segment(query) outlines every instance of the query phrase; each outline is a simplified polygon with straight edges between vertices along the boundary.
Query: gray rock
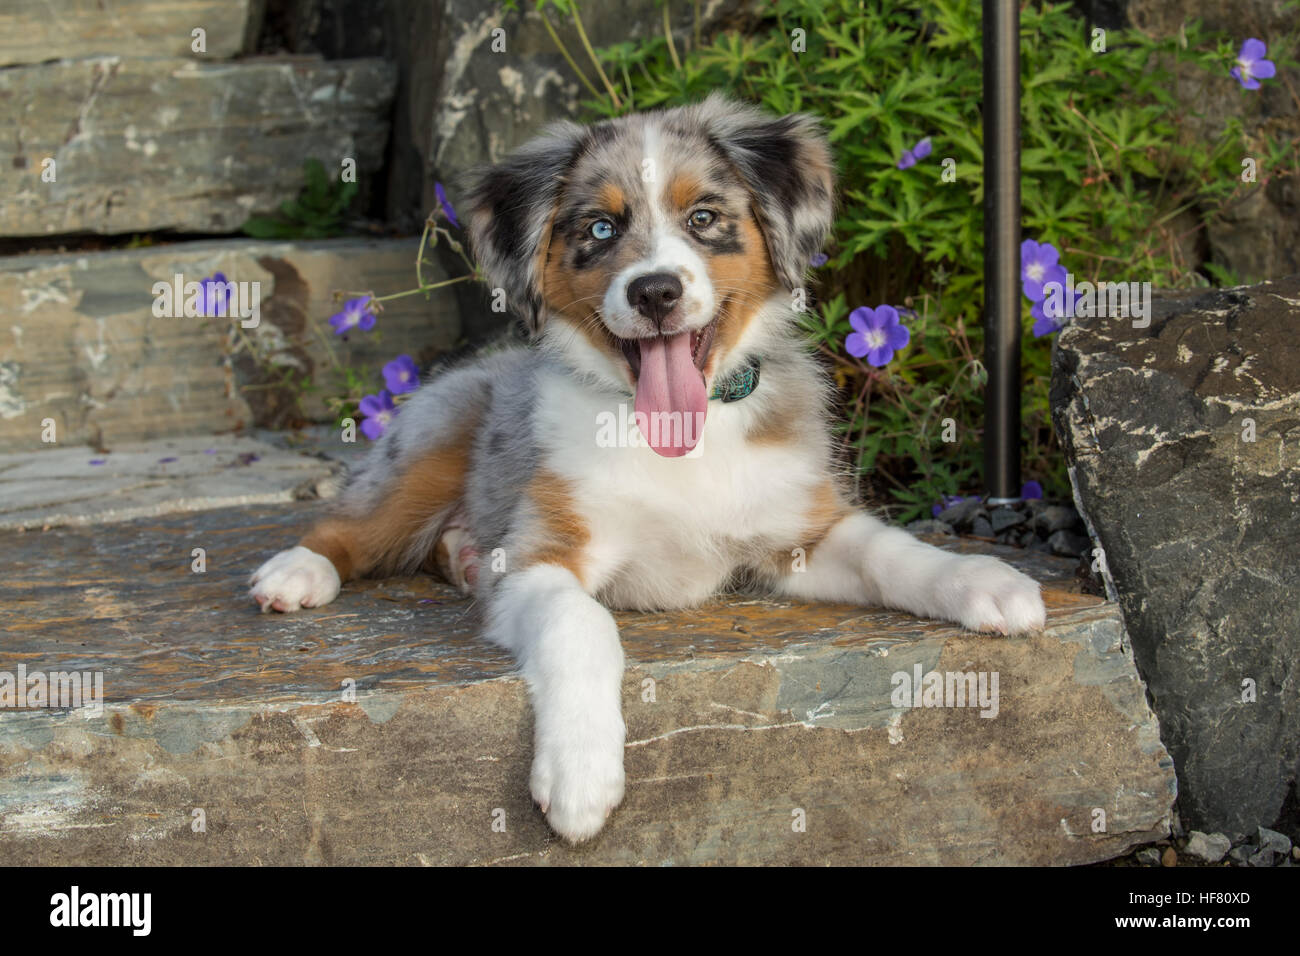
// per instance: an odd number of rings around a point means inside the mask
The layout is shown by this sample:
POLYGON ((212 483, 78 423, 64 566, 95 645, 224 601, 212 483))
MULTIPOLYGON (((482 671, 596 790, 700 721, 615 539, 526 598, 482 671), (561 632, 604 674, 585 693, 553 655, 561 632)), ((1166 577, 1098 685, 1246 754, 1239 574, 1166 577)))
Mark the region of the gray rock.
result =
POLYGON ((951 535, 955 533, 953 528, 945 522, 931 519, 923 519, 910 522, 905 528, 916 534, 938 534, 951 535))
POLYGON ((1138 862, 1143 865, 1157 867, 1161 865, 1161 851, 1152 847, 1147 847, 1137 851, 1135 855, 1138 862))
MULTIPOLYGON (((111 452, 100 453, 86 447, 59 448, 36 454, 0 454, 0 529, 38 529, 114 523, 150 516, 291 501, 321 496, 342 466, 319 457, 285 450, 251 438, 209 435, 117 444, 111 452)), ((325 449, 342 446, 335 431, 333 442, 321 444, 325 449)))
POLYGON ((1274 865, 1276 854, 1270 849, 1266 848, 1262 848, 1250 855, 1247 860, 1248 865, 1252 867, 1270 867, 1274 865))
POLYGON ((1053 553, 1063 556, 1076 557, 1088 552, 1090 545, 1089 539, 1062 529, 1049 536, 1048 543, 1053 553))
POLYGON ((0 9, 0 67, 106 55, 141 57, 191 57, 197 59, 224 59, 253 50, 263 15, 264 0, 113 0, 110 12, 104 4, 90 4, 80 0, 7 0, 0 9), (192 31, 199 26, 205 30, 204 52, 194 51, 192 31))
POLYGON ((956 528, 967 526, 982 509, 982 502, 977 498, 959 502, 941 511, 937 518, 956 528))
POLYGON ((1225 857, 1231 848, 1231 841, 1221 833, 1208 834, 1194 830, 1190 834, 1185 847, 1185 852, 1206 862, 1217 863, 1225 857))
POLYGON ((1041 533, 1048 535, 1061 530, 1067 530, 1073 528, 1079 519, 1077 511, 1072 507, 1056 505, 1051 505, 1044 508, 1034 519, 1034 525, 1041 533))
POLYGON ((988 518, 983 516, 979 516, 974 519, 971 529, 971 534, 978 537, 983 537, 992 538, 995 534, 994 530, 988 518))
POLYGON ((1228 858, 1239 865, 1246 865, 1252 854, 1252 849, 1246 845, 1232 847, 1228 854, 1228 858))
POLYGON ((1287 835, 1261 826, 1258 830, 1259 845, 1281 855, 1289 855, 1292 850, 1292 841, 1287 835))
POLYGON ((1187 826, 1240 839, 1261 820, 1276 820, 1300 760, 1300 703, 1292 673, 1300 648, 1300 509, 1300 338, 1300 275, 1251 288, 1159 294, 1148 329, 1110 318, 1076 319, 1063 330, 1054 349, 1051 406, 1081 510, 1106 554, 1108 592, 1121 601, 1137 655, 1179 772, 1181 813, 1187 826))
POLYGON ((1017 525, 1024 523, 1026 516, 1020 512, 1008 507, 999 507, 992 510, 990 517, 990 522, 995 533, 999 533, 1017 525))
POLYGON ((301 191, 304 160, 318 158, 329 172, 341 172, 343 159, 355 159, 359 186, 382 166, 396 73, 392 64, 376 59, 333 62, 263 59, 220 65, 185 60, 102 57, 0 69, 0 100, 11 114, 23 116, 22 137, 0 137, 0 166, 8 172, 0 182, 0 236, 31 236, 83 232, 109 234, 156 230, 220 233, 236 231, 253 213, 269 213, 301 191), (42 181, 45 159, 54 159, 55 182, 42 181))

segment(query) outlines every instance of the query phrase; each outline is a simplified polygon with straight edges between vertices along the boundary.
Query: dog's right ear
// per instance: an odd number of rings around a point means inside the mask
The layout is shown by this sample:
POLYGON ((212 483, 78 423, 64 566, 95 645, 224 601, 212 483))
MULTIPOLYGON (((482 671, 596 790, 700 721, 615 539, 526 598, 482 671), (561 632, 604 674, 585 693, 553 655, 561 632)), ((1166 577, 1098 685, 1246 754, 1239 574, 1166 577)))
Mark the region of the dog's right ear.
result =
POLYGON ((515 150, 500 163, 472 172, 468 201, 468 233, 471 250, 492 287, 504 290, 507 304, 523 317, 531 334, 540 331, 543 315, 540 276, 551 225, 566 177, 581 148, 586 132, 583 126, 563 120, 547 127, 542 134, 515 150))

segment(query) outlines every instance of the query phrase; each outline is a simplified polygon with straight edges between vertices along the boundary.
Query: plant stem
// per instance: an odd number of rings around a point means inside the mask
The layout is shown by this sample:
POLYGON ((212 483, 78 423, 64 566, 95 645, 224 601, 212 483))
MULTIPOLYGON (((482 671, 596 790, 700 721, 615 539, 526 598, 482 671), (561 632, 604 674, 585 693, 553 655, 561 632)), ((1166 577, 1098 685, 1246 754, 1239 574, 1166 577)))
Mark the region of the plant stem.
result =
POLYGON ((622 110, 621 100, 607 76, 589 40, 584 27, 577 2, 573 0, 571 4, 574 22, 581 41, 588 55, 617 110, 622 110))
POLYGON ((668 0, 665 0, 663 7, 663 27, 669 53, 675 68, 679 73, 682 71, 682 65, 677 53, 672 33, 670 14, 670 8, 668 0))
POLYGON ((539 14, 548 32, 559 51, 580 80, 589 90, 593 96, 599 97, 600 93, 579 67, 558 35, 544 10, 540 10, 539 14))
POLYGON ((373 296, 371 300, 377 302, 388 301, 448 286, 457 283, 473 279, 471 275, 457 277, 439 282, 421 286, 417 288, 383 296, 373 296))

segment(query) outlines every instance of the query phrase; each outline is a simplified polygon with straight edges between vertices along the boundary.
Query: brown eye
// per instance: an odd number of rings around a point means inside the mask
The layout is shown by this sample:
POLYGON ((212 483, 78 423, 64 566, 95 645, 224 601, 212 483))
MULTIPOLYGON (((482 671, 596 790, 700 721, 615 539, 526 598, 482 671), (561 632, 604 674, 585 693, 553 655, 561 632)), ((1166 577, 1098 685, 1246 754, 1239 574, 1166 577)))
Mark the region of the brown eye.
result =
POLYGON ((709 210, 701 209, 693 212, 688 219, 688 223, 692 228, 699 229, 705 228, 712 224, 717 218, 716 214, 709 210))

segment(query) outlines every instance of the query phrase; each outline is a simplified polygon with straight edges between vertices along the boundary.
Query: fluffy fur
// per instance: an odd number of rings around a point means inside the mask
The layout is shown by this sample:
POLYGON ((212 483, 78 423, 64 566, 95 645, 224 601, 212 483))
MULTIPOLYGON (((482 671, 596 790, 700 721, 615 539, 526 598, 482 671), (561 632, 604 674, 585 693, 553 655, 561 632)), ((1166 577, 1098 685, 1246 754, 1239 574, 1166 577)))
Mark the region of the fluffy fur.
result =
POLYGON ((852 506, 834 473, 826 378, 798 339, 796 325, 805 265, 826 239, 833 211, 832 161, 824 135, 808 116, 773 117, 715 96, 693 106, 583 126, 561 123, 479 177, 469 199, 468 225, 476 257, 535 332, 534 347, 496 354, 440 374, 419 389, 353 475, 335 510, 293 549, 272 557, 253 577, 252 595, 265 610, 291 611, 328 602, 351 576, 435 570, 477 596, 485 609, 484 635, 516 656, 536 710, 532 794, 556 832, 575 842, 594 836, 623 797, 622 649, 610 608, 689 608, 743 577, 774 594, 803 599, 876 604, 957 622, 973 630, 1014 634, 1043 626, 1045 611, 1036 582, 993 558, 946 554, 852 506), (610 423, 629 420, 646 343, 683 334, 707 386, 760 359, 760 385, 739 402, 710 401, 700 444, 666 451, 610 438, 610 423), (649 300, 634 283, 646 275, 661 280, 649 300))

